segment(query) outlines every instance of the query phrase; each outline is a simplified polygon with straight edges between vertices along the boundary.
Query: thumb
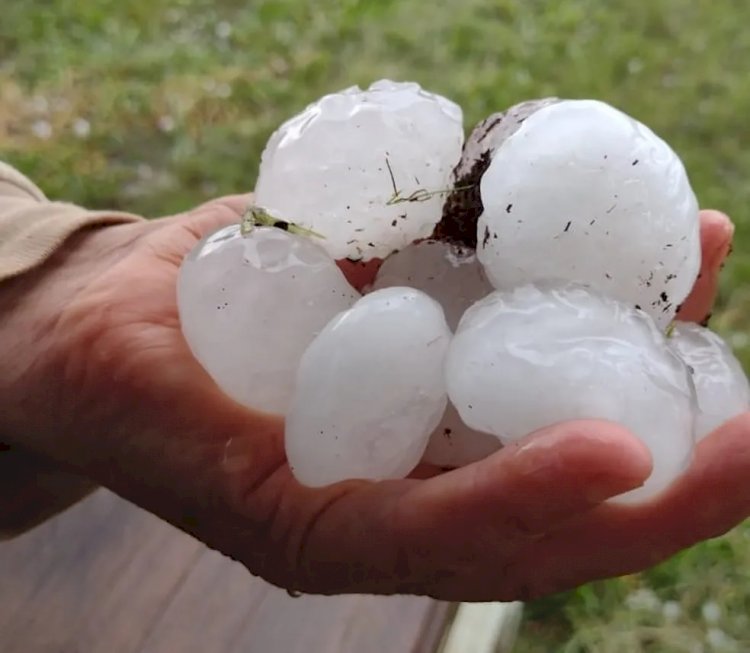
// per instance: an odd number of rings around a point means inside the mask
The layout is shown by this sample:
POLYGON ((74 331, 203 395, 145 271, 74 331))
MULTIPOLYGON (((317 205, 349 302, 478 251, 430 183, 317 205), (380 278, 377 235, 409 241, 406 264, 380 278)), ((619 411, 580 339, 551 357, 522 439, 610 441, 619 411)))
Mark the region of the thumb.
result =
POLYGON ((558 425, 539 432, 514 445, 507 446, 485 460, 424 481, 411 480, 364 484, 338 496, 316 518, 300 547, 305 584, 325 593, 340 591, 425 593, 444 599, 485 600, 487 590, 461 582, 487 569, 495 569, 517 547, 551 530, 575 516, 590 511, 606 499, 639 486, 650 473, 650 457, 644 445, 623 428, 606 422, 580 421, 558 425))
POLYGON ((733 225, 726 215, 718 211, 704 210, 701 214, 701 237, 702 261, 700 273, 692 292, 682 306, 678 314, 679 320, 699 322, 706 320, 710 313, 716 296, 721 268, 730 251, 734 229, 733 225))

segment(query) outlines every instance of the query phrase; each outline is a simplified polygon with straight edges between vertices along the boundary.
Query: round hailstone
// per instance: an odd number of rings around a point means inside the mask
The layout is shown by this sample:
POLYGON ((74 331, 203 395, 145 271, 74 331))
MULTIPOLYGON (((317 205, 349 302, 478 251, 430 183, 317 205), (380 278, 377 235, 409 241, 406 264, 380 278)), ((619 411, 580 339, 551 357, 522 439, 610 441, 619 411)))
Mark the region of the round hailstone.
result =
POLYGON ((720 336, 708 329, 692 323, 677 322, 669 340, 670 345, 691 369, 696 390, 699 409, 696 422, 696 436, 699 441, 727 421, 750 409, 750 388, 745 372, 729 346, 720 336))
POLYGON ((623 495, 625 500, 638 501, 652 496, 668 486, 690 463, 694 444, 695 394, 687 367, 668 347, 665 338, 646 314, 574 284, 562 286, 523 286, 509 293, 495 292, 468 310, 460 324, 447 354, 446 371, 448 394, 465 423, 475 429, 496 434, 507 444, 539 429, 563 421, 577 419, 603 419, 623 425, 647 445, 653 457, 653 473, 643 487, 623 495))
POLYGON ((477 223, 477 253, 495 287, 501 290, 547 279, 558 279, 583 283, 650 313, 660 327, 666 327, 693 286, 700 267, 700 250, 698 205, 681 160, 669 146, 644 125, 605 103, 588 100, 571 100, 552 103, 533 112, 514 133, 499 146, 481 181, 481 195, 484 211, 477 223))
POLYGON ((256 204, 325 237, 322 244, 333 258, 365 259, 382 258, 418 239, 428 237, 439 220, 453 169, 460 158, 464 136, 461 109, 446 98, 424 91, 416 83, 397 83, 382 79, 363 91, 356 87, 325 96, 284 124, 272 135, 263 154, 255 194, 256 204))
POLYGON ((495 152, 511 135, 515 133, 532 113, 559 100, 553 97, 527 101, 514 105, 502 112, 492 114, 482 121, 473 129, 465 143, 461 158, 453 173, 453 189, 446 199, 443 208, 443 216, 434 233, 434 238, 462 244, 475 250, 477 242, 477 220, 483 209, 481 200, 480 181, 490 164, 495 152))
POLYGON ((295 476, 301 483, 310 486, 321 486, 352 478, 371 479, 403 478, 418 464, 432 432, 441 419, 447 403, 443 373, 444 357, 452 335, 438 303, 420 291, 401 287, 381 290, 365 296, 348 311, 333 319, 312 343, 303 356, 298 370, 295 394, 287 417, 285 442, 288 460, 295 476))
POLYGON ((498 437, 494 435, 474 430, 465 425, 453 404, 449 402, 441 422, 431 435, 428 445, 422 458, 423 462, 436 466, 453 468, 460 467, 482 460, 501 448, 502 444, 498 437))
POLYGON ((423 291, 442 304, 450 329, 455 329, 463 313, 474 303, 491 292, 493 288, 487 279, 474 251, 469 249, 443 242, 428 240, 410 246, 389 256, 380 267, 372 286, 374 290, 396 286, 407 286, 423 291))
POLYGON ((179 312, 183 334, 194 355, 225 393, 242 404, 259 410, 283 414, 291 398, 297 366, 304 351, 315 336, 336 314, 351 307, 359 296, 327 253, 310 239, 270 227, 257 227, 244 237, 238 225, 231 225, 218 231, 198 243, 182 264, 177 287, 179 312))

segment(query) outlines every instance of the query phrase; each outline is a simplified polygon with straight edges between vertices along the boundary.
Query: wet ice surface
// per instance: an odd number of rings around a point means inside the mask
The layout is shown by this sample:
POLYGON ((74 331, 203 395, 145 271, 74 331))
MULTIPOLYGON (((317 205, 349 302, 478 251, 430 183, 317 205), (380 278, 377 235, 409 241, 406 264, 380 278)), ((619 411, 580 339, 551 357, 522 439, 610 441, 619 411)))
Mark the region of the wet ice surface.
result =
POLYGON ((296 478, 304 485, 319 486, 353 478, 379 479, 404 477, 416 466, 423 454, 430 435, 442 418, 447 401, 442 370, 451 334, 439 304, 419 290, 395 287, 373 292, 328 324, 305 352, 298 371, 295 392, 286 421, 285 443, 288 460, 296 478))
MULTIPOLYGON (((398 286, 407 286, 423 291, 442 305, 450 329, 455 329, 466 309, 493 290, 473 250, 443 242, 428 240, 410 246, 389 256, 382 264, 375 279, 372 290, 398 286)), ((500 448, 501 444, 496 436, 475 431, 464 424, 453 405, 449 403, 442 420, 433 433, 423 457, 423 462, 444 467, 454 467, 463 466, 484 458, 500 448)))
POLYGON ((453 404, 449 402, 442 420, 432 434, 422 459, 426 463, 442 467, 461 467, 483 459, 500 449, 503 445, 497 436, 491 434, 473 430, 464 423, 453 404))
POLYGON ((381 79, 365 91, 355 87, 325 96, 285 123, 273 134, 263 154, 254 197, 258 205, 276 212, 289 221, 311 229, 325 236, 323 245, 334 258, 370 259, 382 258, 420 238, 428 237, 440 218, 445 193, 450 185, 452 170, 460 159, 464 136, 461 108, 445 98, 426 92, 415 83, 396 83, 381 79))
POLYGON ((559 101, 536 111, 497 150, 480 184, 484 212, 477 224, 477 254, 494 286, 502 290, 545 279, 559 279, 586 283, 608 295, 649 312, 662 328, 667 326, 694 284, 700 265, 699 220, 697 203, 682 162, 669 146, 645 126, 604 103, 588 100, 559 101))
POLYGON ((726 342, 717 334, 708 329, 692 323, 676 322, 669 344, 692 369, 692 375, 697 395, 699 409, 696 421, 696 435, 699 441, 727 421, 750 409, 750 389, 746 375, 741 365, 726 342))
POLYGON ((318 332, 338 313, 351 307, 360 295, 348 283, 334 261, 312 240, 270 227, 257 227, 243 238, 238 224, 224 228, 201 241, 185 260, 181 268, 178 283, 178 304, 182 331, 194 355, 225 393, 246 406, 273 413, 284 413, 290 400, 297 367, 302 354, 318 332))
POLYGON ((624 495, 619 500, 637 501, 648 498, 665 488, 685 469, 691 458, 694 442, 695 397, 687 367, 668 348, 664 337, 644 313, 574 285, 562 286, 525 286, 506 293, 498 292, 479 302, 466 313, 449 348, 446 364, 448 394, 466 424, 478 430, 496 434, 503 442, 512 442, 548 425, 575 419, 604 419, 624 425, 647 445, 653 455, 654 471, 644 487, 624 495))
POLYGON ((394 286, 408 286, 423 291, 442 304, 450 329, 455 329, 463 313, 475 302, 490 293, 493 289, 476 257, 474 251, 458 247, 448 243, 435 241, 422 241, 393 254, 384 261, 379 270, 373 285, 374 290, 394 286))
MULTIPOLYGON (((294 474, 301 483, 316 487, 351 478, 404 478, 420 460, 445 467, 462 466, 484 458, 502 446, 563 419, 599 418, 621 423, 647 444, 654 458, 654 472, 645 487, 618 499, 635 502, 656 495, 683 471, 691 459, 695 428, 700 436, 749 406, 750 388, 735 359, 718 337, 697 327, 678 325, 669 347, 662 332, 693 285, 700 263, 698 207, 682 163, 673 151, 648 128, 611 107, 595 101, 534 101, 490 117, 462 157, 463 118, 459 106, 414 84, 380 81, 364 91, 354 87, 322 98, 281 126, 272 136, 263 155, 254 201, 261 210, 321 235, 322 239, 259 226, 244 238, 236 225, 204 239, 184 262, 178 284, 178 304, 185 338, 196 357, 227 394, 247 406, 286 415, 285 447, 294 474), (477 225, 477 252, 433 239, 456 162, 458 174, 470 172, 480 154, 493 159, 477 187, 485 210, 477 225), (385 260, 364 299, 346 281, 333 259, 385 260), (694 368, 693 377, 677 352, 694 368)), ((476 209, 467 223, 473 235, 476 209)))

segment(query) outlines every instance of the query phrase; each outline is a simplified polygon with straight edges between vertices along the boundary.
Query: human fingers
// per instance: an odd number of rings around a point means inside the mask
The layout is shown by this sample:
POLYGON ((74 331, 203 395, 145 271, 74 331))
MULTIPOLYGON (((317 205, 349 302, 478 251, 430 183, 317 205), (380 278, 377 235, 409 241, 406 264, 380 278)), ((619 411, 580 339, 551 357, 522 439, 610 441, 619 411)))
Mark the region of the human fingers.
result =
POLYGON ((720 272, 724 262, 730 251, 734 229, 732 222, 725 214, 714 210, 703 210, 701 214, 701 235, 702 261, 700 273, 692 292, 680 308, 677 318, 684 321, 705 322, 710 315, 717 291, 720 272))
POLYGON ((745 413, 727 423, 699 443, 694 461, 685 475, 660 497, 640 506, 604 505, 572 522, 532 548, 526 564, 538 570, 541 576, 553 581, 551 585, 540 589, 541 593, 573 587, 582 577, 592 580, 632 573, 648 568, 699 542, 725 533, 750 515, 750 413, 745 413))

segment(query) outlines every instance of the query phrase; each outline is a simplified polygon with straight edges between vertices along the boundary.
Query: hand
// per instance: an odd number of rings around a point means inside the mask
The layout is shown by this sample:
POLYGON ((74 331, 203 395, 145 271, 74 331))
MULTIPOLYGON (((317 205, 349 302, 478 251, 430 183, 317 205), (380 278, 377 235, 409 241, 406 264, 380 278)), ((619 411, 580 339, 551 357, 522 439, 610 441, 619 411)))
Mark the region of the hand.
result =
MULTIPOLYGON (((243 408, 225 397, 191 355, 181 335, 175 299, 175 282, 181 260, 200 237, 238 218, 248 198, 233 197, 205 205, 188 214, 141 224, 122 225, 79 235, 45 266, 0 288, 0 337, 7 353, 0 381, 0 407, 5 439, 65 465, 151 511, 241 562, 252 572, 282 587, 313 593, 417 593, 453 600, 525 599, 646 567, 697 541, 724 532, 750 513, 750 452, 742 440, 750 429, 750 416, 739 418, 702 442, 694 466, 684 480, 657 501, 642 507, 609 506, 604 500, 640 485, 650 473, 650 457, 640 442, 617 425, 593 421, 568 423, 543 430, 477 464, 430 478, 380 482, 351 481, 320 489, 306 489, 295 482, 284 459, 282 419, 243 408)), ((702 318, 713 298, 715 273, 729 246, 731 227, 721 213, 703 213, 704 276, 683 311, 692 319, 702 318)))

